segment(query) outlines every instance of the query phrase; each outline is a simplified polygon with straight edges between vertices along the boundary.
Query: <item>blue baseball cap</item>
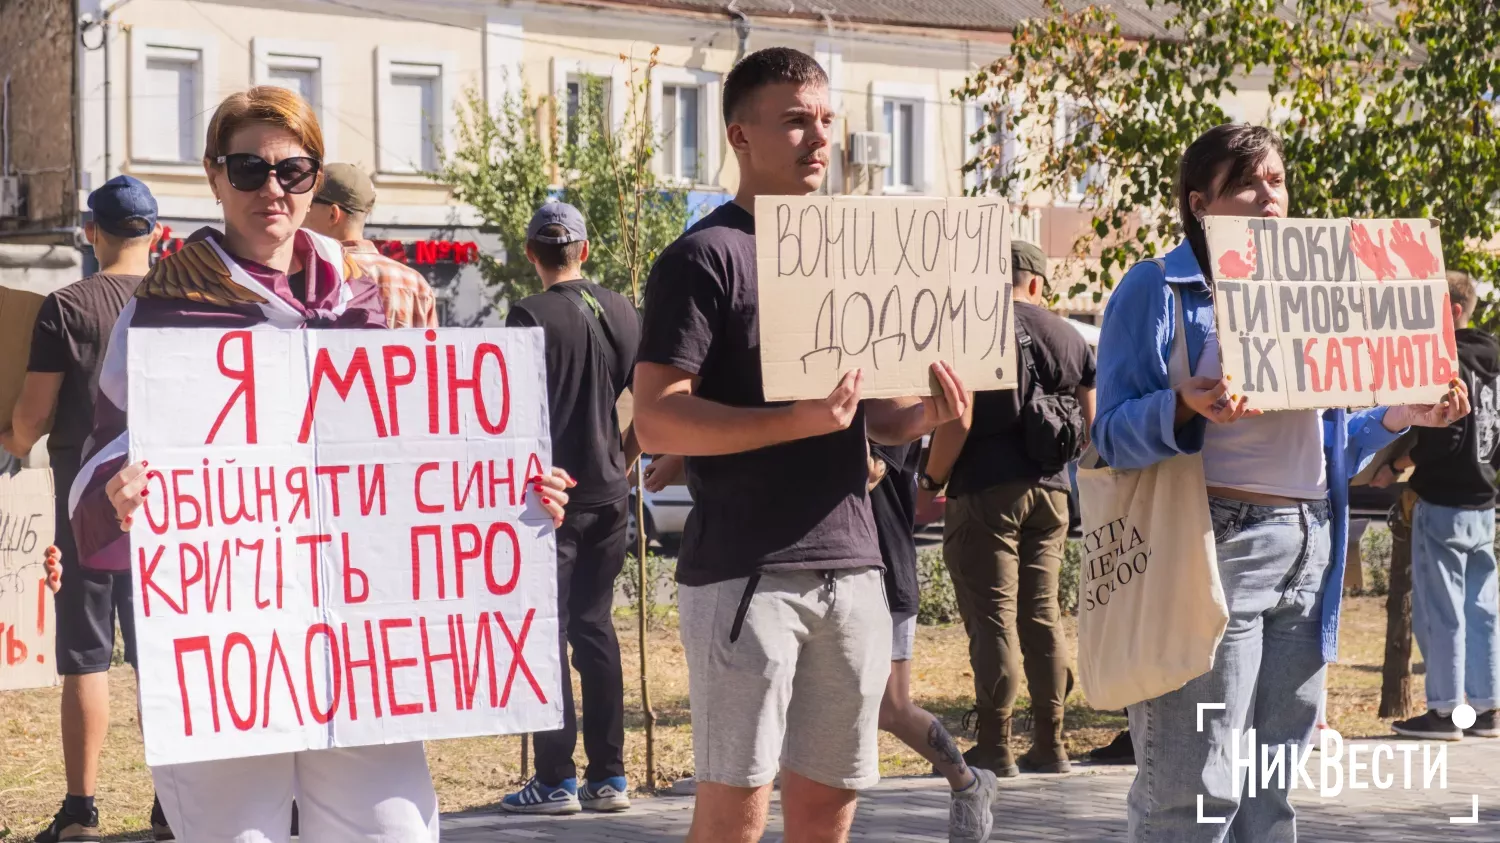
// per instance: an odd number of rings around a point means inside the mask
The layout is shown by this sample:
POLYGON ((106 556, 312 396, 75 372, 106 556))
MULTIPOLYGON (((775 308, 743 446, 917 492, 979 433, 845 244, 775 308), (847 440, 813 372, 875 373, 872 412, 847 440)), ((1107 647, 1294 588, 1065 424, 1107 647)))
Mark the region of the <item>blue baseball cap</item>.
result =
POLYGON ((111 179, 90 194, 87 201, 95 225, 110 235, 121 238, 134 238, 149 234, 157 223, 158 205, 148 187, 142 182, 128 175, 120 175, 111 179))
POLYGON ((549 202, 541 207, 534 215, 527 227, 527 239, 550 244, 562 244, 588 240, 585 222, 580 210, 570 204, 561 202, 549 202), (547 225, 561 225, 565 230, 565 234, 556 236, 539 234, 540 230, 547 225))

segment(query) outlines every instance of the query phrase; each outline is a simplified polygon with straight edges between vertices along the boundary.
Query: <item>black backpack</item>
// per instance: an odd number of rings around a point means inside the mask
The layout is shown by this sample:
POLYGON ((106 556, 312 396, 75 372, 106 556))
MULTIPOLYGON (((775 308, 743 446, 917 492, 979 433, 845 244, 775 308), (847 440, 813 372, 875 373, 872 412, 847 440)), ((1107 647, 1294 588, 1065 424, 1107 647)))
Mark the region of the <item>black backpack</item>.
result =
POLYGON ((1032 339, 1026 332, 1017 330, 1017 340, 1029 380, 1021 405, 1020 415, 1027 454, 1046 475, 1056 474, 1081 455, 1084 448, 1084 421, 1080 404, 1073 394, 1048 394, 1042 388, 1032 346, 1032 339))

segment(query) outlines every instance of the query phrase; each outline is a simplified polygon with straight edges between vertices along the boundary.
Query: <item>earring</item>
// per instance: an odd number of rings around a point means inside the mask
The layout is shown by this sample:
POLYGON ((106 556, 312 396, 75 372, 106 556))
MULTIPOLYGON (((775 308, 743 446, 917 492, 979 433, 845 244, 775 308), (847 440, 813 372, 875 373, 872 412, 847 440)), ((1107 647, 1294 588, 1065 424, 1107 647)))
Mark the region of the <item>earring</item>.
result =
POLYGON ((220 205, 222 204, 222 200, 216 196, 215 201, 216 205, 220 205))

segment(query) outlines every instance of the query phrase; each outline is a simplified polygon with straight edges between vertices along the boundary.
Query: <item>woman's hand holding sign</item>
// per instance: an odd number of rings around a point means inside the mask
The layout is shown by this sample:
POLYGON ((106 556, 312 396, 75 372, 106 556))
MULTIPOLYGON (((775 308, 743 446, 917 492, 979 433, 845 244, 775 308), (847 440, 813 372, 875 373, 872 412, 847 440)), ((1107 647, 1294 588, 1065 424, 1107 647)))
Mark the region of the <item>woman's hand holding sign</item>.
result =
POLYGON ((1383 423, 1387 430, 1394 432, 1410 427, 1445 427, 1467 416, 1471 410, 1468 388, 1464 381, 1456 377, 1449 383, 1449 390, 1439 402, 1428 405, 1404 405, 1391 407, 1386 412, 1383 423))
POLYGON ((113 506, 121 530, 127 532, 131 529, 133 513, 141 506, 147 493, 146 488, 148 478, 147 463, 144 461, 127 465, 106 484, 106 492, 109 500, 113 506))
POLYGON ((541 504, 552 519, 555 528, 560 528, 564 519, 566 505, 569 499, 567 491, 578 484, 566 470, 559 467, 554 467, 546 474, 533 479, 534 491, 539 493, 541 504))
POLYGON ((1263 411, 1248 406, 1248 397, 1230 393, 1230 376, 1216 379, 1200 376, 1187 379, 1176 387, 1177 399, 1176 424, 1181 425, 1199 414, 1213 423, 1224 424, 1231 423, 1242 418, 1261 415, 1263 411))

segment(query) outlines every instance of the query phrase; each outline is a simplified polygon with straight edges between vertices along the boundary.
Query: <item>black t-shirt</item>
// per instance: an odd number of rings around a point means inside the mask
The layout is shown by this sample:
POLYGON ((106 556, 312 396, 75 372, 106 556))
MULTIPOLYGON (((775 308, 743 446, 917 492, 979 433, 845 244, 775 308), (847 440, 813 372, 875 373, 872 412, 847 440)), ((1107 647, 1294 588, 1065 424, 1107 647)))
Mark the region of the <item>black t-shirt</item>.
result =
POLYGON ((1460 375, 1469 387, 1472 413, 1444 428, 1415 428, 1416 441, 1409 455, 1416 465, 1408 485, 1422 500, 1441 506, 1463 509, 1488 509, 1496 504, 1496 464, 1500 462, 1500 342, 1482 330, 1464 328, 1455 333, 1460 375))
MULTIPOLYGON (((1030 481, 1051 489, 1066 491, 1070 488, 1066 471, 1046 476, 1026 452, 1020 416, 1022 397, 1029 393, 1030 376, 1024 359, 1019 357, 1020 389, 980 391, 975 394, 973 423, 946 489, 950 496, 978 493, 1005 482, 1030 481)), ((1016 301, 1014 311, 1018 332, 1025 332, 1032 340, 1032 349, 1043 392, 1050 395, 1071 394, 1079 387, 1092 388, 1095 384, 1096 370, 1094 354, 1082 336, 1061 318, 1036 305, 1016 301)))
POLYGON ((28 372, 64 374, 54 419, 48 439, 49 459, 58 478, 57 487, 64 490, 79 468, 83 446, 94 427, 94 400, 102 364, 111 332, 121 312, 141 281, 143 276, 98 274, 83 278, 47 296, 40 309, 34 327, 28 362, 28 372))
MULTIPOLYGON (((676 577, 684 585, 704 585, 770 570, 881 567, 880 553, 865 487, 867 475, 864 416, 862 408, 847 430, 743 453, 686 459, 686 473, 694 505, 686 524, 676 577)), ((663 252, 653 268, 647 285, 640 361, 671 366, 700 377, 694 394, 708 400, 737 407, 765 407, 759 349, 758 292, 753 214, 730 202, 709 214, 663 252)))
POLYGON ((544 330, 553 463, 567 470, 579 483, 570 493, 570 503, 589 506, 611 504, 626 499, 629 491, 621 434, 615 408, 619 397, 629 385, 640 337, 640 321, 636 310, 625 297, 586 280, 565 281, 513 304, 507 318, 507 327, 540 327, 544 330), (579 293, 584 307, 600 306, 595 316, 609 348, 602 348, 589 324, 590 320, 565 290, 579 293))
POLYGON ((921 449, 916 443, 897 446, 880 445, 872 442, 870 446, 872 456, 886 462, 886 474, 871 492, 871 505, 885 570, 886 593, 890 611, 894 614, 912 614, 918 611, 920 595, 917 577, 917 555, 913 535, 916 513, 916 480, 921 449))

